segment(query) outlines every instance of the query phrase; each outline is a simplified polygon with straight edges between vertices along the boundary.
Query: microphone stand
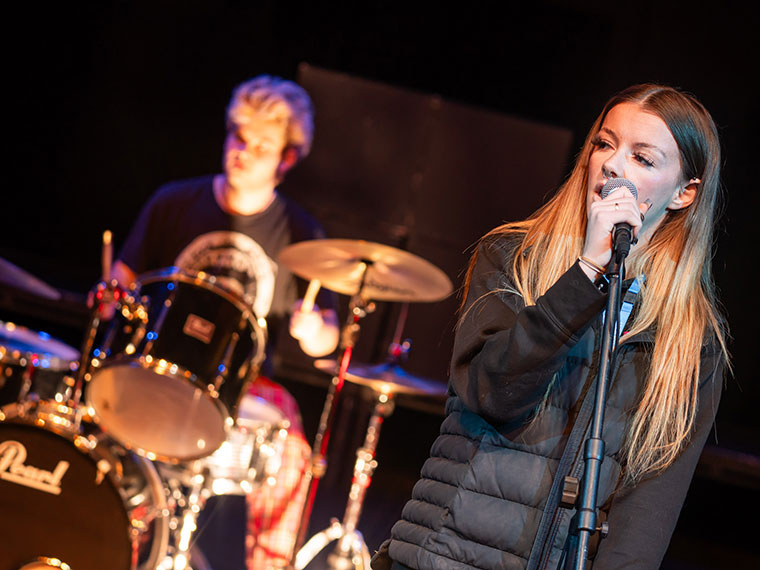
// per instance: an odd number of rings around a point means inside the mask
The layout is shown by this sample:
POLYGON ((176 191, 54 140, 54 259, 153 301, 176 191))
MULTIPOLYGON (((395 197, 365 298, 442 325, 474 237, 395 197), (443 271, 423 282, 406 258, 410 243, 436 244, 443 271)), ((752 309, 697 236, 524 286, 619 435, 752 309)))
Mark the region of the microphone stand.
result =
POLYGON ((608 280, 608 298, 603 327, 603 333, 600 351, 600 362, 590 434, 585 443, 584 455, 585 465, 579 505, 577 513, 577 525, 578 539, 576 547, 568 559, 573 564, 567 567, 573 570, 585 570, 590 538, 593 533, 599 531, 602 538, 606 537, 609 531, 607 522, 597 527, 597 500, 600 469, 604 457, 605 443, 602 438, 602 433, 607 394, 612 366, 612 356, 617 346, 618 336, 618 325, 621 303, 621 285, 624 278, 624 261, 629 249, 621 246, 615 250, 612 261, 607 270, 606 276, 608 280))

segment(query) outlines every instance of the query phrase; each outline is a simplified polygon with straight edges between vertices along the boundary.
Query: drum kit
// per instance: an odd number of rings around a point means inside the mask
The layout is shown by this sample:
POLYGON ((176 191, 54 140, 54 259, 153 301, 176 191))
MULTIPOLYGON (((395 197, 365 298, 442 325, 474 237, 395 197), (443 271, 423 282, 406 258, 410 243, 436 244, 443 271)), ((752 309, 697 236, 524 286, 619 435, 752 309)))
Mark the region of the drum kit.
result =
MULTIPOLYGON (((213 275, 170 267, 140 276, 128 290, 104 279, 90 292, 94 300, 81 348, 76 349, 48 335, 10 322, 0 322, 0 534, 3 538, 0 570, 65 569, 210 570, 210 566, 192 540, 198 516, 210 496, 256 493, 262 486, 275 484, 289 423, 277 407, 247 392, 265 358, 266 321, 256 316, 249 303, 213 275)), ((315 367, 331 376, 304 483, 308 489, 301 507, 301 526, 293 541, 292 568, 303 569, 332 541, 338 541, 334 553, 328 557, 330 568, 369 568, 369 552, 357 527, 364 497, 377 464, 375 453, 382 421, 392 413, 396 393, 439 398, 445 396, 446 384, 409 375, 398 364, 410 345, 399 340, 409 303, 438 301, 451 294, 452 283, 441 270, 418 256, 386 245, 358 240, 323 239, 296 243, 282 250, 279 261, 296 275, 312 282, 309 291, 322 287, 350 297, 347 320, 341 332, 338 359, 317 359, 315 367), (336 405, 345 381, 363 385, 374 393, 375 403, 362 447, 357 450, 353 481, 343 519, 306 541, 305 534, 318 481, 326 470, 327 446, 336 405), (350 363, 362 319, 374 310, 375 301, 402 302, 402 316, 387 361, 373 366, 350 363)), ((25 292, 56 300, 56 290, 0 258, 1 281, 25 292)))

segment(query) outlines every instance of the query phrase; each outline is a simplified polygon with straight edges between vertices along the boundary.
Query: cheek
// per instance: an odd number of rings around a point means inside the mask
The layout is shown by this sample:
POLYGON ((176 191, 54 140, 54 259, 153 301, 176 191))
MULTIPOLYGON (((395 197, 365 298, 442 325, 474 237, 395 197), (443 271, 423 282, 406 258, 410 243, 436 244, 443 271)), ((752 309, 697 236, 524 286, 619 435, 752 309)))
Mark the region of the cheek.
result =
POLYGON ((233 141, 232 141, 228 138, 226 138, 223 144, 223 155, 225 158, 229 158, 231 153, 233 150, 235 146, 233 141))
POLYGON ((638 201, 641 203, 648 198, 652 203, 652 208, 658 207, 664 209, 670 202, 673 196, 677 191, 677 187, 669 177, 652 177, 634 181, 638 190, 638 201))
POLYGON ((596 174, 601 172, 602 168, 603 160, 599 151, 595 151, 590 155, 588 163, 588 167, 589 179, 592 179, 596 174))

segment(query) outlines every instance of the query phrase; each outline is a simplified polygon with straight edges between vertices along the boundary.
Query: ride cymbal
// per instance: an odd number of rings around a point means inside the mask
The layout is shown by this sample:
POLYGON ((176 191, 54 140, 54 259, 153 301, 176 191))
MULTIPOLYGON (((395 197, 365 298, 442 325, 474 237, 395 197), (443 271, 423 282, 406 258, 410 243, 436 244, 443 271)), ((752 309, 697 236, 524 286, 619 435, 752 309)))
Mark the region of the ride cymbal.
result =
POLYGON ((338 293, 348 295, 361 294, 366 298, 379 301, 414 302, 431 302, 441 300, 450 294, 453 288, 451 281, 442 270, 419 256, 387 245, 360 240, 336 239, 324 239, 299 242, 287 247, 280 253, 279 260, 295 274, 307 280, 319 280, 322 286, 338 293))

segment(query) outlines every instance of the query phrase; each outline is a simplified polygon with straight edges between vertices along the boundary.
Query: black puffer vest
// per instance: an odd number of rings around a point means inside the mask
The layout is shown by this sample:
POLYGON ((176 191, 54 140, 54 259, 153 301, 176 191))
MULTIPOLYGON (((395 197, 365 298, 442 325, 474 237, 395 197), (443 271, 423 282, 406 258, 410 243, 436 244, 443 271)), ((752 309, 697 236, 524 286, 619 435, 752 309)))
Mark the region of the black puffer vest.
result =
MULTIPOLYGON (((456 395, 447 402, 447 415, 413 492, 412 498, 403 509, 402 519, 393 527, 389 553, 393 560, 418 569, 521 569, 542 559, 541 568, 559 568, 567 552, 570 522, 575 510, 558 507, 545 511, 554 479, 574 423, 589 390, 586 406, 593 406, 600 321, 585 333, 569 355, 563 368, 554 375, 548 400, 532 421, 518 425, 494 425, 468 410, 456 395), (549 530, 545 543, 533 545, 542 517, 549 530)), ((619 345, 607 403, 603 436, 606 446, 600 477, 598 505, 602 507, 617 486, 621 471, 617 456, 624 438, 627 414, 635 401, 638 388, 637 377, 648 365, 647 345, 651 338, 639 335, 619 345)), ((587 433, 586 421, 569 446, 574 450, 566 460, 568 474, 581 478, 584 465, 581 449, 587 433)))

